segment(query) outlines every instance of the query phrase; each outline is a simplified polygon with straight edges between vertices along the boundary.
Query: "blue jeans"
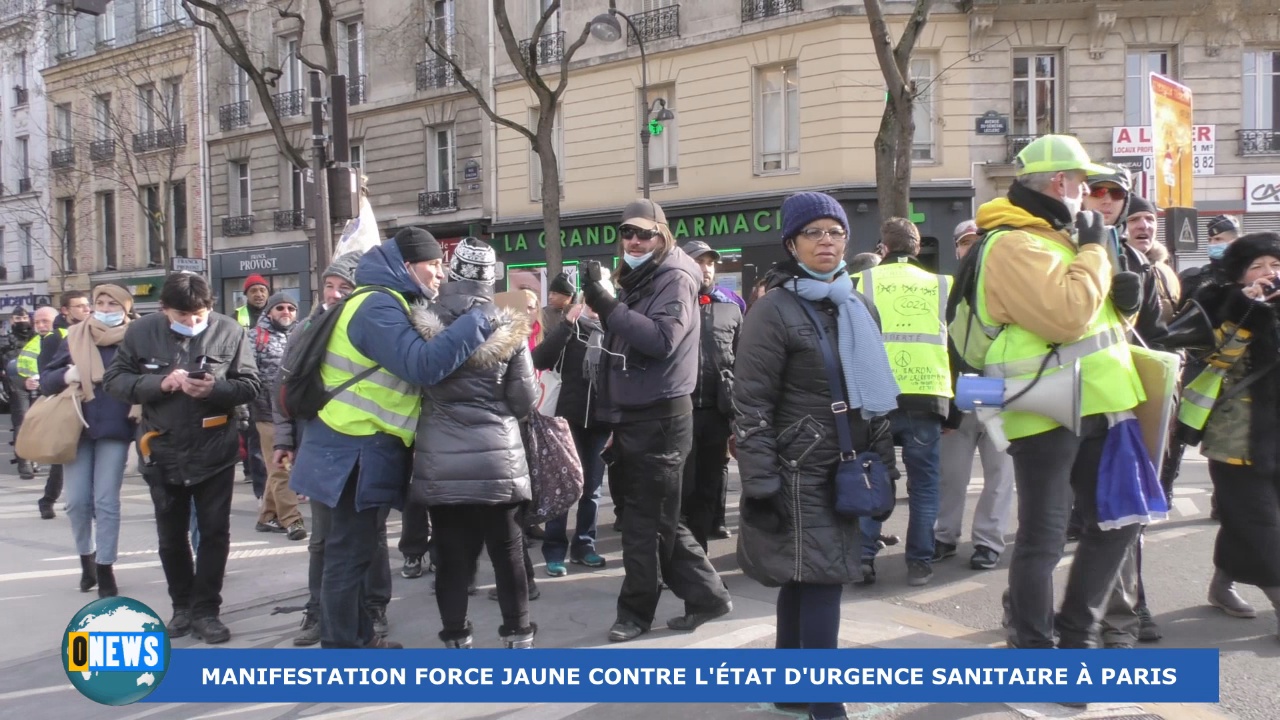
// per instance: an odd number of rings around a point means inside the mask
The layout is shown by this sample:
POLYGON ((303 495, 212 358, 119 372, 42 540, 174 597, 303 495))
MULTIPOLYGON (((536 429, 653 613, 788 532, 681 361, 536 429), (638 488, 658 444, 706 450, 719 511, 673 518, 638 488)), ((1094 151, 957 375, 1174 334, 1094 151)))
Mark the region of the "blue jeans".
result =
POLYGON ((103 565, 113 565, 117 558, 121 503, 120 496, 126 460, 130 445, 129 441, 106 439, 94 440, 83 433, 78 444, 75 460, 64 465, 66 507, 78 553, 84 556, 93 553, 96 539, 96 563, 103 565))
MULTIPOLYGON (((321 644, 323 648, 354 648, 363 646, 373 638, 372 620, 367 612, 366 578, 375 559, 380 557, 380 528, 386 516, 380 508, 356 509, 355 498, 359 468, 357 464, 348 478, 337 504, 330 512, 331 523, 324 547, 324 562, 321 583, 321 644)), ((381 563, 387 563, 386 554, 381 554, 381 563)))
MULTIPOLYGON (((924 411, 898 411, 891 413, 891 426, 895 443, 903 449, 902 456, 906 468, 909 512, 906 546, 906 560, 931 564, 934 551, 934 526, 939 510, 941 419, 936 413, 924 411)), ((869 519, 860 519, 863 545, 862 560, 874 559, 878 551, 877 541, 881 532, 882 524, 869 519)))
MULTIPOLYGON (((241 435, 245 442, 246 452, 246 459, 244 463, 245 473, 250 477, 254 494, 257 499, 261 500, 265 491, 268 473, 258 432, 252 427, 241 435)), ((273 448, 266 451, 271 452, 273 448)))
POLYGON ((568 512, 548 521, 545 527, 545 537, 542 544, 542 552, 546 563, 563 563, 571 547, 572 557, 579 559, 595 551, 600 492, 605 470, 605 464, 601 456, 610 433, 609 429, 602 427, 586 428, 570 425, 572 434, 584 472, 584 483, 583 494, 577 505, 575 531, 571 546, 567 534, 568 512))
MULTIPOLYGON (((838 584, 828 585, 795 582, 784 584, 779 590, 776 608, 776 649, 838 649, 842 586, 838 584)), ((846 717, 842 703, 811 703, 810 708, 810 717, 823 719, 846 717)))

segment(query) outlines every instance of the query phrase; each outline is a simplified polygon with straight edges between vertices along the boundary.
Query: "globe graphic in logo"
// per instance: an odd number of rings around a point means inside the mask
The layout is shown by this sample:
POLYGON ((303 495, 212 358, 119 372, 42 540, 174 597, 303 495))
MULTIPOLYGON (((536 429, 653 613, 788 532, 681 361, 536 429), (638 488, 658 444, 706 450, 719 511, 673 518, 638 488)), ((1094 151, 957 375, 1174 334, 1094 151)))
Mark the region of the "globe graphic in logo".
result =
POLYGON ((101 704, 118 706, 138 702, 151 694, 161 681, 169 664, 171 648, 164 622, 152 609, 140 602, 127 597, 112 597, 97 600, 82 608, 69 623, 63 639, 61 657, 71 683, 84 696, 101 704), (87 663, 96 666, 100 663, 115 664, 111 669, 72 670, 87 663), (155 645, 153 635, 150 647, 144 637, 115 634, 159 633, 159 643, 155 645), (159 670, 149 670, 137 665, 146 663, 148 657, 159 660, 159 670))

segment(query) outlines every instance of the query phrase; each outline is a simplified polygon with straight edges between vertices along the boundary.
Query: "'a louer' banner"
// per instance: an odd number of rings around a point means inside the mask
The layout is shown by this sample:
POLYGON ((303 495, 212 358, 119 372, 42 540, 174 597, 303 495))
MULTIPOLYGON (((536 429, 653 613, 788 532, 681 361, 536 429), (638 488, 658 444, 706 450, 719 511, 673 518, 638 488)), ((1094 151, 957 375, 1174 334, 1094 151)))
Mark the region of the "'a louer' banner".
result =
POLYGON ((609 649, 470 650, 325 650, 173 649, 168 665, 145 702, 308 702, 375 703, 389 702, 584 703, 690 702, 694 703, 811 702, 1217 702, 1219 697, 1219 656, 1217 650, 1043 651, 1019 650, 913 650, 851 649, 830 651, 609 649))

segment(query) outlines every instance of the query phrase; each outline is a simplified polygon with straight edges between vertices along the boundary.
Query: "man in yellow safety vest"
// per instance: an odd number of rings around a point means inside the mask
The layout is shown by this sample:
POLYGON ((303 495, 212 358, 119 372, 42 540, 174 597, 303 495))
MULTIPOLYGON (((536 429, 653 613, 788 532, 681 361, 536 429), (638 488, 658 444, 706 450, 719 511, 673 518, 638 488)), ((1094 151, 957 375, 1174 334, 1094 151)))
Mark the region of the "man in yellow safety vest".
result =
MULTIPOLYGON (((887 253, 880 264, 861 273, 858 289, 879 313, 885 347, 899 388, 898 409, 889 414, 895 443, 902 447, 908 480, 909 514, 906 548, 908 585, 921 586, 930 582, 935 545, 933 532, 939 506, 941 424, 949 412, 949 399, 953 396, 947 343, 946 312, 950 277, 929 272, 918 261, 921 244, 918 228, 907 218, 890 217, 881 224, 881 242, 887 253)), ((861 566, 865 585, 875 582, 874 559, 878 551, 881 523, 868 519, 860 521, 862 536, 861 566)))
POLYGON ((977 215, 978 226, 992 232, 983 245, 976 298, 978 318, 986 325, 1002 328, 986 353, 985 376, 1036 380, 1080 362, 1082 431, 1078 435, 1045 416, 1031 412, 1005 411, 1000 415, 1014 465, 1019 521, 1005 600, 1009 645, 1021 648, 1052 648, 1077 648, 1094 647, 1096 618, 1101 616, 1121 564, 1141 528, 1138 524, 1105 531, 1099 527, 1096 497, 1100 460, 1109 425, 1106 414, 1133 410, 1145 397, 1131 357, 1122 315, 1138 311, 1142 280, 1133 272, 1114 273, 1105 244, 1108 232, 1099 212, 1081 212, 1088 173, 1107 171, 1094 164, 1074 136, 1046 135, 1032 142, 1016 157, 1017 176, 1006 196, 981 205, 977 215), (1063 553, 1073 494, 1084 523, 1060 612, 1054 613, 1053 572, 1063 553))
POLYGON ((340 313, 330 336, 320 372, 326 391, 336 393, 313 418, 303 423, 305 440, 298 448, 289 487, 332 510, 325 548, 321 594, 321 643, 324 648, 400 647, 376 635, 363 598, 366 573, 378 551, 380 514, 389 506, 402 510, 412 467, 412 449, 420 410, 422 388, 436 384, 462 365, 492 332, 488 322, 478 310, 465 314, 428 342, 414 329, 409 316, 410 303, 434 298, 443 269, 443 250, 429 231, 411 227, 400 230, 392 239, 367 251, 355 270, 356 289, 346 301, 328 312, 340 313))

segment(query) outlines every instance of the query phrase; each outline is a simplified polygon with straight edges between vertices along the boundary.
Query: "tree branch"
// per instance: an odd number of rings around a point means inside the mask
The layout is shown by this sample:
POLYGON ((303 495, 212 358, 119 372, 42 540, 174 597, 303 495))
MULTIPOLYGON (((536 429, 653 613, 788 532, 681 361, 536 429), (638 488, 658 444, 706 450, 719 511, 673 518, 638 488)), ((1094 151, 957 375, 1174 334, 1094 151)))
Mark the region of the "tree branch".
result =
POLYGON ((916 0, 912 13, 894 51, 894 56, 900 71, 904 76, 909 75, 909 63, 920 34, 927 22, 933 0, 916 0))
POLYGON ((490 105, 479 88, 468 79, 455 57, 446 53, 444 48, 440 48, 436 43, 430 26, 424 40, 431 53, 448 64, 454 76, 463 87, 472 97, 486 116, 493 122, 513 130, 524 136, 532 144, 536 143, 536 136, 533 131, 522 125, 499 115, 490 105))
MULTIPOLYGON (((872 42, 878 62, 887 85, 891 100, 895 105, 907 90, 904 75, 897 62, 897 58, 885 18, 881 0, 864 0, 872 42)), ((927 2, 930 0, 918 0, 918 2, 927 2)))
MULTIPOLYGON (((525 56, 520 52, 519 44, 514 34, 507 12, 505 0, 495 0, 494 7, 497 28, 508 55, 512 60, 516 70, 540 99, 551 94, 550 89, 541 78, 537 70, 537 49, 539 44, 540 34, 531 38, 529 42, 529 55, 525 56)), ((540 33, 547 16, 545 12, 534 30, 540 33)), ((552 7, 558 7, 560 0, 554 0, 552 7)))
POLYGON ((575 54, 585 43, 590 36, 591 23, 589 22, 584 25, 583 30, 579 36, 564 53, 560 65, 560 77, 557 86, 553 92, 553 96, 558 100, 566 89, 568 84, 570 64, 575 54))

